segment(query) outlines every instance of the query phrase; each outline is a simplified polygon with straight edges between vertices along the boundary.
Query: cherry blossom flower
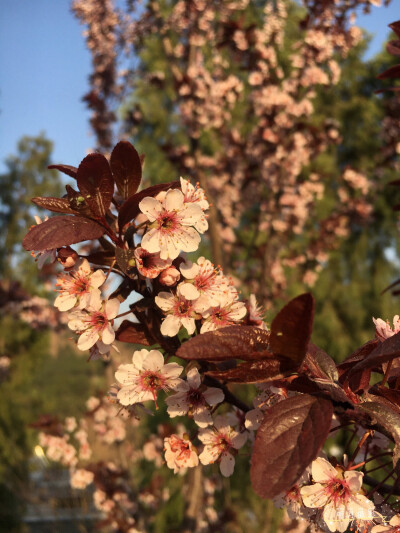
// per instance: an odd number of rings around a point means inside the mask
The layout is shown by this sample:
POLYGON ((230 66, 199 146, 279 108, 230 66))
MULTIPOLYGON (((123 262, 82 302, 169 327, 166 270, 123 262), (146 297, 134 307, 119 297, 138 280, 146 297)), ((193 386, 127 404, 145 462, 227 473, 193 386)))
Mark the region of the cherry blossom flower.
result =
POLYGON ((157 350, 149 350, 144 349, 139 351, 135 351, 132 358, 132 364, 126 364, 120 365, 115 375, 116 379, 122 386, 118 392, 117 397, 121 405, 125 406, 153 399, 157 406, 157 393, 161 390, 165 391, 176 388, 182 381, 178 376, 182 373, 183 367, 175 363, 164 364, 164 356, 157 350))
POLYGON ((205 311, 206 307, 203 302, 199 302, 195 300, 188 300, 181 294, 179 285, 175 294, 167 292, 160 292, 155 298, 156 303, 167 315, 161 325, 161 333, 164 335, 173 337, 177 334, 182 326, 185 327, 190 336, 195 332, 195 320, 201 318, 201 314, 205 311))
POLYGON ((388 524, 384 525, 378 525, 374 527, 371 529, 371 533, 398 533, 400 530, 400 514, 399 516, 398 514, 393 516, 390 520, 388 524))
POLYGON ((209 204, 206 198, 204 190, 200 187, 198 182, 194 187, 190 182, 190 181, 180 177, 181 188, 184 195, 184 203, 195 203, 199 205, 203 211, 207 210, 209 208, 209 204))
POLYGON ((139 208, 147 217, 151 223, 148 230, 142 238, 141 247, 151 253, 160 252, 161 259, 174 259, 179 255, 180 251, 191 252, 197 250, 201 239, 199 233, 204 233, 209 225, 203 223, 204 214, 200 206, 196 204, 184 204, 184 195, 180 190, 172 189, 167 192, 163 201, 161 202, 154 198, 150 197, 144 198, 139 204, 139 208))
POLYGON ((180 266, 181 274, 189 281, 180 283, 180 292, 187 300, 195 300, 201 297, 207 307, 218 305, 221 299, 231 291, 233 295, 236 291, 228 279, 221 272, 217 270, 211 262, 203 257, 201 257, 197 260, 197 264, 188 261, 180 266))
POLYGON ((258 305, 255 295, 251 294, 248 301, 247 306, 248 316, 247 321, 250 325, 254 325, 264 330, 268 330, 268 326, 264 323, 263 318, 264 311, 261 306, 258 305))
POLYGON ((115 339, 115 332, 112 326, 114 318, 117 316, 120 304, 118 298, 104 301, 100 308, 96 308, 90 307, 86 310, 82 311, 73 311, 69 316, 68 328, 80 334, 77 345, 80 350, 87 350, 94 346, 99 340, 106 345, 112 344, 115 339))
POLYGON ((337 531, 344 532, 352 520, 369 520, 373 518, 372 513, 374 509, 374 504, 363 495, 361 491, 363 473, 355 471, 347 471, 340 467, 335 468, 325 459, 320 457, 313 461, 311 468, 314 484, 301 487, 300 492, 305 506, 311 508, 323 508, 322 518, 331 532, 337 531))
POLYGON ((53 304, 61 311, 67 311, 76 306, 81 310, 91 305, 94 307, 99 306, 101 299, 101 294, 98 288, 103 284, 106 278, 104 272, 100 269, 93 272, 87 260, 83 259, 77 268, 59 276, 56 284, 59 288, 60 293, 53 304))
POLYGON ((200 427, 204 428, 212 423, 212 417, 207 405, 213 406, 222 402, 224 398, 224 393, 219 388, 201 386, 201 376, 196 368, 191 368, 187 375, 187 381, 183 381, 176 387, 177 393, 166 398, 166 402, 168 406, 167 411, 171 418, 178 416, 182 416, 189 412, 193 417, 196 424, 200 427))
POLYGON ((70 477, 70 484, 73 489, 78 489, 82 490, 86 488, 89 484, 93 482, 94 476, 93 472, 91 472, 85 469, 78 469, 71 472, 70 477))
POLYGON ((306 471, 302 475, 296 484, 288 490, 275 497, 273 501, 276 507, 282 508, 285 507, 290 519, 306 519, 310 518, 314 511, 312 509, 305 507, 300 491, 302 486, 309 485, 311 473, 311 468, 307 467, 306 471))
POLYGON ((201 328, 200 333, 216 330, 223 327, 233 325, 241 320, 245 316, 247 312, 245 304, 242 302, 235 301, 234 297, 229 294, 222 296, 218 305, 219 306, 212 307, 202 313, 205 320, 201 328))
POLYGON ((174 286, 178 282, 180 278, 180 274, 178 270, 173 266, 170 267, 162 271, 159 278, 160 283, 166 286, 174 286))
POLYGON ((376 337, 382 341, 396 334, 400 331, 400 320, 399 315, 395 315, 393 319, 393 328, 390 326, 389 321, 385 321, 380 318, 372 318, 376 328, 376 337))
MULTIPOLYGON (((50 259, 50 263, 55 263, 57 256, 57 249, 50 249, 43 251, 32 251, 31 253, 32 257, 34 257, 38 264, 38 269, 42 269, 43 266, 47 259, 50 259)), ((50 218, 47 215, 42 222, 40 216, 34 215, 35 220, 37 225, 42 224, 40 223, 45 222, 50 218)))
POLYGON ((200 461, 192 443, 186 434, 182 438, 175 434, 172 434, 171 436, 164 439, 165 458, 168 468, 173 469, 175 474, 183 469, 197 466, 200 461))
POLYGON ((204 465, 210 464, 219 461, 221 474, 226 478, 233 474, 235 460, 233 454, 245 444, 246 440, 246 433, 240 433, 228 424, 225 416, 220 416, 215 419, 213 428, 200 429, 198 437, 205 446, 203 451, 199 456, 200 461, 204 465))
POLYGON ((152 279, 156 278, 163 270, 169 267, 172 263, 171 259, 161 259, 159 253, 151 253, 141 247, 137 247, 134 252, 135 257, 136 261, 136 266, 138 270, 141 275, 147 278, 152 279))

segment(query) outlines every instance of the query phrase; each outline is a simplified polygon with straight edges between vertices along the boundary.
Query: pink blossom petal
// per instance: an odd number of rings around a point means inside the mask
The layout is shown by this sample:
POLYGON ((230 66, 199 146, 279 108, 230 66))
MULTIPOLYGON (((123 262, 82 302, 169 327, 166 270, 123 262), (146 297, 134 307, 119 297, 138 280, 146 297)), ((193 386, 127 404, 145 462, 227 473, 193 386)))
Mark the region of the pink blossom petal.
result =
POLYGON ((184 262, 186 263, 181 264, 180 269, 181 272, 183 276, 187 279, 194 279, 197 275, 198 274, 200 269, 198 265, 189 261, 184 262))
POLYGON ((319 457, 312 462, 312 476, 315 481, 320 483, 329 482, 332 478, 336 478, 338 474, 334 467, 324 458, 319 457))
POLYGON ((176 335, 179 331, 181 327, 181 322, 179 318, 172 315, 168 315, 164 320, 161 325, 161 333, 166 336, 170 336, 172 337, 176 335))
POLYGON ((118 314, 120 303, 118 299, 114 298, 115 299, 108 300, 106 301, 105 306, 105 312, 108 319, 114 319, 118 314))
POLYGON ((156 350, 151 350, 150 352, 149 350, 147 357, 143 360, 143 364, 142 366, 143 370, 149 370, 153 372, 159 372, 164 365, 164 358, 160 351, 156 350))
POLYGON ((101 286, 104 282, 106 278, 106 277, 105 273, 101 270, 99 269, 94 272, 90 279, 90 284, 93 288, 97 288, 101 286))
POLYGON ((331 532, 338 531, 343 533, 347 530, 349 523, 352 518, 349 512, 344 504, 340 504, 336 506, 332 503, 328 503, 324 508, 323 513, 323 519, 331 532))
POLYGON ((354 471, 345 471, 344 473, 344 477, 348 485, 351 492, 353 493, 357 492, 361 489, 363 477, 363 473, 362 472, 354 471))
POLYGON ((232 475, 234 470, 235 462, 235 460, 232 454, 225 452, 222 456, 220 464, 220 469, 221 473, 224 477, 228 477, 232 475))
POLYGON ((231 440, 231 446, 236 449, 240 449, 245 443, 247 439, 247 435, 245 432, 235 435, 231 440))
POLYGON ((139 204, 139 208, 147 217, 150 222, 154 222, 162 211, 163 209, 161 203, 153 197, 145 197, 139 204))
POLYGON ((136 382, 139 372, 134 365, 130 364, 122 364, 115 373, 115 377, 120 384, 125 385, 131 385, 135 380, 136 382))
POLYGON ((99 335, 95 329, 91 328, 90 328, 84 332, 79 338, 77 344, 78 349, 82 350, 83 351, 90 349, 97 341, 99 339, 99 335))
POLYGON ((187 376, 187 378, 188 384, 191 388, 196 389, 200 387, 201 383, 201 377, 197 368, 192 368, 188 371, 187 376))
POLYGON ((179 284, 179 290, 180 294, 186 298, 188 300, 195 300, 200 297, 200 293, 196 287, 192 284, 183 282, 183 283, 179 284))
POLYGON ((179 211, 183 210, 184 200, 184 196, 182 192, 178 189, 172 189, 167 191, 163 203, 165 209, 170 212, 175 210, 179 211))
POLYGON ((186 317, 182 317, 181 319, 181 323, 183 327, 187 330, 188 334, 191 335, 194 333, 196 328, 195 324, 195 320, 194 318, 186 317))
POLYGON ((103 330, 101 335, 101 339, 104 344, 111 344, 114 342, 115 338, 115 332, 113 328, 108 324, 103 330))
MULTIPOLYGON (((174 379, 181 375, 183 368, 182 366, 174 362, 173 363, 169 363, 163 366, 161 370, 161 373, 171 379, 174 379)), ((181 380, 179 380, 180 384, 181 380)))
POLYGON ((205 406, 200 406, 195 409, 193 413, 193 417, 195 422, 200 428, 204 428, 213 423, 212 417, 210 412, 208 408, 205 406))
POLYGON ((325 506, 329 498, 329 494, 325 490, 324 486, 318 482, 314 484, 305 486, 300 489, 300 493, 302 497, 304 505, 311 508, 319 508, 325 506))
POLYGON ((169 311, 173 308, 175 297, 172 293, 166 292, 163 291, 158 294, 155 298, 156 305, 165 312, 169 311))
MULTIPOLYGON (((141 243, 141 247, 145 250, 151 253, 155 253, 160 252, 161 248, 160 236, 160 232, 155 228, 153 228, 145 234, 142 239, 141 243)), ((163 259, 167 259, 167 257, 160 257, 163 259)))
POLYGON ((61 293, 55 300, 54 305, 61 311, 67 311, 73 308, 77 301, 77 297, 75 295, 67 293, 61 293))
POLYGON ((221 403, 224 399, 224 394, 222 390, 214 387, 209 387, 204 391, 203 395, 207 403, 211 406, 217 405, 217 404, 221 403))
POLYGON ((180 220, 181 224, 189 226, 193 226, 200 218, 204 217, 204 214, 201 208, 198 204, 193 203, 191 204, 186 204, 186 207, 180 211, 178 215, 180 220))

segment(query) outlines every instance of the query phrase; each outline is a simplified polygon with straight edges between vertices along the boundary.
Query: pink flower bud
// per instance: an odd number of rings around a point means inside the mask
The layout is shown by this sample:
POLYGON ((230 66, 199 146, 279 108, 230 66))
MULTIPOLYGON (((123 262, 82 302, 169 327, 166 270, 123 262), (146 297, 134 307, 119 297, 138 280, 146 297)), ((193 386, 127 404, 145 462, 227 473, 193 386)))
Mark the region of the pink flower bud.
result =
POLYGON ((178 282, 180 278, 180 274, 178 270, 173 266, 172 266, 168 268, 164 270, 163 270, 159 276, 159 280, 161 284, 168 286, 173 286, 178 282))
POLYGON ((58 260, 65 269, 69 269, 75 266, 76 263, 78 259, 78 255, 71 247, 67 246, 58 250, 57 254, 57 258, 58 260))

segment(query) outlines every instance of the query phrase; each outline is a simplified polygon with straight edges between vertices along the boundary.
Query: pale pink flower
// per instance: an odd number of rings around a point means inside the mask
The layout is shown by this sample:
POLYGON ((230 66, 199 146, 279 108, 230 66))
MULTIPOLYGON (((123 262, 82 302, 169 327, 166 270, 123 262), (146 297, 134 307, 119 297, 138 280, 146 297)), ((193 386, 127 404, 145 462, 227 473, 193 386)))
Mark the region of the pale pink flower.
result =
POLYGON ((207 210, 209 208, 209 204, 206 198, 204 190, 200 187, 198 182, 194 187, 190 182, 190 181, 180 177, 181 188, 184 195, 184 203, 194 203, 199 205, 203 211, 207 210))
POLYGON ((159 279, 160 283, 166 286, 174 286, 178 282, 180 278, 180 274, 178 270, 173 266, 170 267, 162 271, 159 277, 159 279))
POLYGON ((204 428, 213 423, 208 405, 213 406, 221 403, 224 399, 224 394, 220 389, 213 387, 206 387, 201 385, 201 378, 197 368, 191 368, 187 375, 187 381, 183 381, 176 387, 177 393, 166 398, 166 402, 168 406, 167 411, 171 418, 178 416, 182 416, 189 412, 193 415, 194 420, 197 425, 204 428))
POLYGON ((70 477, 70 484, 73 489, 78 489, 82 490, 86 488, 90 484, 93 482, 94 476, 93 472, 91 472, 85 469, 78 469, 71 472, 70 477))
POLYGON ((106 345, 112 344, 115 339, 115 332, 112 325, 113 319, 117 316, 120 304, 118 299, 104 301, 99 309, 91 307, 83 311, 75 311, 69 314, 69 318, 68 327, 72 330, 80 334, 77 345, 80 350, 87 350, 94 346, 99 340, 106 345))
POLYGON ((180 267, 180 271, 186 280, 180 284, 180 292, 187 300, 195 300, 201 297, 206 307, 217 305, 224 296, 231 293, 236 292, 229 280, 221 272, 214 268, 214 265, 207 259, 200 257, 195 264, 190 261, 183 263, 180 267))
POLYGON ((147 278, 153 279, 157 277, 163 270, 169 267, 172 263, 171 259, 161 259, 159 253, 151 253, 141 247, 137 247, 134 252, 136 262, 136 266, 138 270, 141 275, 147 278))
MULTIPOLYGON (((32 257, 34 257, 38 264, 38 268, 41 269, 48 258, 50 263, 55 263, 57 256, 57 249, 50 249, 43 251, 32 251, 31 253, 32 257)), ((42 222, 39 216, 35 215, 34 217, 37 225, 41 224, 41 223, 46 221, 50 218, 47 215, 42 222)))
POLYGON ((325 459, 320 457, 313 461, 311 468, 312 472, 312 477, 315 483, 312 485, 303 486, 300 490, 304 505, 310 508, 323 508, 322 518, 331 532, 337 531, 345 532, 350 522, 354 520, 370 520, 373 518, 372 513, 374 509, 374 504, 364 496, 361 492, 363 473, 355 471, 347 471, 340 467, 335 468, 325 459))
POLYGON ((233 454, 245 444, 246 440, 246 435, 235 430, 232 426, 228 424, 225 417, 220 416, 215 419, 213 428, 200 429, 198 437, 205 446, 202 452, 198 457, 203 465, 211 464, 219 460, 221 474, 225 477, 229 477, 233 473, 235 461, 233 454))
POLYGON ((149 350, 144 349, 139 351, 135 351, 132 358, 132 364, 128 364, 120 365, 115 375, 116 379, 122 386, 117 395, 119 402, 124 406, 146 401, 151 400, 157 401, 157 393, 161 390, 165 391, 176 388, 181 382, 179 376, 184 368, 176 363, 164 364, 164 356, 157 350, 149 350))
POLYGON ((156 305, 161 308, 163 312, 167 314, 161 326, 161 333, 166 336, 173 336, 177 335, 182 326, 186 329, 190 336, 195 332, 195 320, 201 318, 201 313, 205 311, 204 303, 186 299, 180 292, 180 285, 179 285, 175 294, 167 292, 160 292, 155 298, 156 305))
POLYGON ((393 319, 393 328, 390 326, 389 321, 384 322, 381 318, 373 319, 376 329, 375 334, 376 332, 376 337, 382 341, 391 337, 396 334, 400 331, 400 320, 399 315, 395 315, 393 319))
POLYGON ((384 525, 379 525, 375 526, 371 529, 371 533, 399 533, 400 529, 400 514, 399 516, 398 514, 393 516, 390 520, 388 524, 384 525))
POLYGON ((53 304, 61 311, 67 311, 76 306, 81 310, 91 305, 95 307, 99 305, 101 301, 101 294, 98 288, 104 283, 106 276, 102 270, 98 270, 93 272, 87 260, 83 259, 79 265, 72 270, 59 276, 56 284, 59 288, 59 294, 53 304))
POLYGON ((173 469, 175 474, 185 468, 194 467, 198 465, 199 459, 192 443, 186 434, 181 439, 177 434, 172 434, 171 436, 164 439, 165 458, 168 468, 173 469))
POLYGON ((216 330, 223 327, 233 325, 243 319, 247 312, 245 304, 237 301, 229 294, 221 298, 219 305, 211 308, 202 313, 205 320, 201 328, 200 333, 216 330))
POLYGON ((254 325, 264 330, 268 330, 267 326, 263 320, 264 311, 262 307, 258 305, 255 295, 251 294, 248 301, 247 305, 248 317, 247 319, 249 324, 254 325))
POLYGON ((310 483, 311 469, 312 468, 308 467, 302 475, 295 485, 288 490, 282 493, 273 499, 275 506, 281 508, 286 508, 289 518, 294 519, 307 519, 312 515, 314 511, 304 505, 300 491, 301 487, 310 483))
POLYGON ((71 432, 75 431, 76 427, 77 429, 77 425, 76 418, 74 417, 67 417, 65 420, 65 427, 66 431, 71 432))
POLYGON ((160 252, 161 259, 175 259, 181 251, 190 252, 196 251, 200 243, 201 239, 199 233, 204 233, 209 225, 203 223, 204 215, 200 206, 194 203, 184 204, 184 194, 179 190, 173 189, 168 191, 162 203, 155 198, 149 197, 144 198, 139 204, 139 208, 147 217, 151 223, 148 230, 142 238, 141 247, 151 253, 160 252))

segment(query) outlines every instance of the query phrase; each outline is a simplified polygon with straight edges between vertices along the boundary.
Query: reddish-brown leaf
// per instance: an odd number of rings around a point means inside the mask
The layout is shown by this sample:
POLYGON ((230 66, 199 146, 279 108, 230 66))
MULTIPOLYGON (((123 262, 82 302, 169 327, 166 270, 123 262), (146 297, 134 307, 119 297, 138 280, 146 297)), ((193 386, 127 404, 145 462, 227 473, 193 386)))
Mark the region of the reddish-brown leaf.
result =
POLYGON ((251 480, 255 492, 263 498, 271 499, 282 492, 290 489, 300 477, 306 468, 317 456, 329 433, 333 411, 332 403, 328 400, 321 398, 317 398, 304 394, 283 400, 268 409, 256 436, 251 463, 251 480))
POLYGON ((314 315, 314 299, 310 293, 305 293, 293 299, 280 311, 271 324, 270 348, 273 353, 290 359, 300 366, 306 354, 311 335, 314 315))
POLYGON ((346 376, 347 380, 351 376, 355 375, 363 371, 373 369, 374 367, 378 367, 384 363, 396 358, 400 356, 400 333, 398 333, 382 342, 378 341, 377 346, 364 358, 350 368, 346 376))
POLYGON ((101 250, 90 253, 86 258, 89 262, 96 265, 100 265, 111 266, 113 263, 115 259, 115 251, 107 250, 101 250))
POLYGON ((94 153, 85 157, 82 161, 77 172, 77 183, 79 189, 86 201, 92 212, 96 217, 103 218, 109 208, 113 196, 114 188, 114 181, 108 161, 102 154, 94 153))
POLYGON ((46 209, 53 212, 74 214, 77 210, 72 209, 69 202, 68 198, 44 197, 36 197, 31 199, 34 204, 38 206, 46 209))
POLYGON ((23 246, 26 250, 43 251, 58 248, 86 240, 96 239, 102 236, 105 232, 104 228, 95 221, 79 216, 56 216, 31 228, 23 241, 23 246))
POLYGON ((180 187, 180 181, 174 181, 167 183, 154 185, 137 193, 133 195, 124 202, 121 207, 119 211, 118 220, 119 227, 122 229, 125 225, 134 219, 140 212, 139 205, 140 201, 146 197, 152 197, 156 196, 159 192, 180 187))
POLYGON ((57 165, 52 165, 48 166, 48 169, 55 169, 75 179, 76 179, 77 175, 77 168, 73 166, 68 165, 56 164, 57 165))
POLYGON ((189 360, 222 361, 232 359, 242 359, 248 361, 255 361, 274 356, 268 349, 269 333, 259 328, 252 326, 230 326, 215 331, 207 332, 192 338, 181 346, 177 352, 177 356, 189 360))
POLYGON ((385 79, 390 78, 388 79, 396 78, 400 78, 400 65, 394 65, 378 75, 377 78, 380 79, 385 79))
POLYGON ((120 141, 113 149, 110 159, 110 164, 112 172, 114 176, 117 187, 121 195, 126 200, 136 192, 140 184, 142 176, 142 164, 138 153, 132 144, 126 141, 120 141))
POLYGON ((277 358, 271 358, 258 361, 250 361, 239 364, 237 367, 223 371, 210 371, 206 374, 214 378, 229 382, 240 383, 249 383, 268 382, 280 379, 282 379, 292 372, 293 369, 290 361, 277 358))
POLYGON ((386 49, 388 53, 396 56, 400 56, 400 41, 398 40, 394 40, 396 41, 391 41, 386 45, 386 49))
POLYGON ((391 23, 388 25, 397 36, 400 37, 400 20, 398 21, 394 21, 396 22, 391 23))
POLYGON ((312 343, 309 343, 306 356, 305 357, 302 368, 306 370, 307 374, 311 375, 316 378, 328 378, 332 381, 338 381, 338 374, 335 362, 333 360, 327 353, 312 343))
POLYGON ((148 346, 154 344, 154 340, 149 338, 143 325, 126 320, 124 320, 116 332, 116 339, 122 342, 137 344, 148 346))

